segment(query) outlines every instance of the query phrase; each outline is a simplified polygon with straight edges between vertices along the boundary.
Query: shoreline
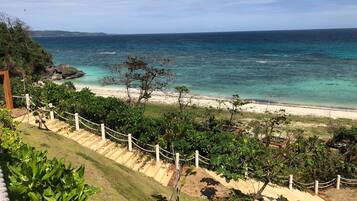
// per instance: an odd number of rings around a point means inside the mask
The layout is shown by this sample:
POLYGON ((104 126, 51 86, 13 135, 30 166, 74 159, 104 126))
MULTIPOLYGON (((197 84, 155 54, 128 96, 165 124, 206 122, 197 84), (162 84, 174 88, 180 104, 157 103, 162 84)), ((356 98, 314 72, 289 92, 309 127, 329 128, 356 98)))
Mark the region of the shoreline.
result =
MULTIPOLYGON (((283 109, 289 114, 303 116, 331 117, 332 118, 343 118, 357 120, 357 110, 355 109, 317 106, 303 105, 284 103, 278 103, 274 102, 266 103, 253 100, 252 102, 242 107, 243 111, 250 112, 263 113, 267 111, 272 112, 277 111, 283 109)), ((99 86, 78 84, 74 83, 77 90, 80 90, 84 88, 88 88, 94 93, 99 96, 108 97, 112 97, 110 96, 127 99, 126 89, 122 88, 116 88, 105 86, 99 86)), ((227 108, 222 103, 223 102, 227 103, 228 99, 223 97, 214 97, 190 94, 189 95, 190 98, 187 97, 183 100, 187 101, 190 100, 191 104, 200 107, 227 108), (218 99, 221 103, 221 105, 218 101, 218 99)), ((177 94, 172 92, 162 92, 154 91, 151 97, 148 101, 149 103, 164 104, 170 105, 177 104, 177 94)), ((132 89, 131 90, 133 97, 136 97, 138 94, 138 90, 132 89)))

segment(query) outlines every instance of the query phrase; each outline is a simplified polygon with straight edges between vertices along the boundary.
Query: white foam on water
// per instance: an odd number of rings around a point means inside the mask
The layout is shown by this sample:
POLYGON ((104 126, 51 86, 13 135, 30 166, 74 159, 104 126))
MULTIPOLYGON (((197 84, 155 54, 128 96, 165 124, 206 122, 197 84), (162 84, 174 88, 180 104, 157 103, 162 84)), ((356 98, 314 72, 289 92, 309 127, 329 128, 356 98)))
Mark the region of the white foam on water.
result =
POLYGON ((116 53, 116 51, 103 51, 105 52, 100 52, 97 54, 106 55, 115 55, 116 53))
POLYGON ((258 61, 255 62, 259 63, 264 64, 268 63, 268 61, 262 60, 258 61))

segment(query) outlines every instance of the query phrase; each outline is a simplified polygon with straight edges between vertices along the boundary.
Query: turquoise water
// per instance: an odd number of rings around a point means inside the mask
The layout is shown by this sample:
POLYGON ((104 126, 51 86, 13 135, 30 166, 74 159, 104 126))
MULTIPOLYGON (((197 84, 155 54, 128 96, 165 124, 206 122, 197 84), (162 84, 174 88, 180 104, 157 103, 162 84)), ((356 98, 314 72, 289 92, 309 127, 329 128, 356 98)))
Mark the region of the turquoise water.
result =
POLYGON ((65 63, 74 65, 88 74, 84 77, 73 81, 77 83, 93 85, 100 85, 100 80, 105 76, 110 74, 110 65, 123 62, 129 54, 151 58, 163 57, 171 59, 174 63, 168 67, 175 73, 175 79, 172 86, 185 84, 196 94, 218 96, 228 96, 238 93, 245 98, 289 103, 352 108, 357 108, 357 30, 353 29, 343 30, 285 31, 214 33, 140 35, 118 35, 95 37, 37 38, 36 38, 54 57, 56 63, 65 63))

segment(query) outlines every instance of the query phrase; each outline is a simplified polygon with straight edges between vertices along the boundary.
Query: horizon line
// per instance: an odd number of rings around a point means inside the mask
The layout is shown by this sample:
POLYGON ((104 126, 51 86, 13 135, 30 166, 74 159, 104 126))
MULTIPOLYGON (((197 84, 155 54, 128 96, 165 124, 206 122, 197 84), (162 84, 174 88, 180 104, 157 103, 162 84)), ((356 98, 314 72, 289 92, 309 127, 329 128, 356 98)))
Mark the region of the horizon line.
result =
POLYGON ((108 33, 99 31, 99 32, 78 31, 58 30, 30 30, 33 31, 62 31, 67 32, 86 33, 93 33, 111 35, 154 35, 173 34, 195 34, 224 33, 235 33, 254 32, 277 32, 282 31, 280 32, 289 31, 309 31, 328 30, 348 30, 357 29, 357 27, 352 28, 351 27, 347 28, 322 28, 302 29, 277 29, 255 30, 235 31, 217 31, 189 32, 165 32, 137 33, 108 33))

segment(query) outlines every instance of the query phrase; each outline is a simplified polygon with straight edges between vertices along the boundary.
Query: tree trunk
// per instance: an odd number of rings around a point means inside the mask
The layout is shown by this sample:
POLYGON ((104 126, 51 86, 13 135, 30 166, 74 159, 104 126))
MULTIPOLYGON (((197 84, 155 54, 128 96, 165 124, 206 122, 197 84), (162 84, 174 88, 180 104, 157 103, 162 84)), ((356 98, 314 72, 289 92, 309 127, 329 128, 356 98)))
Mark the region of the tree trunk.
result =
POLYGON ((262 194, 265 189, 269 183, 270 182, 267 178, 263 185, 258 191, 256 195, 258 196, 256 197, 260 197, 258 198, 262 197, 262 194))
POLYGON ((233 119, 234 113, 231 112, 230 118, 229 122, 231 126, 233 123, 233 121, 232 123, 233 119))
POLYGON ((128 98, 128 102, 131 106, 132 101, 130 93, 130 90, 128 85, 126 85, 126 89, 128 98))

